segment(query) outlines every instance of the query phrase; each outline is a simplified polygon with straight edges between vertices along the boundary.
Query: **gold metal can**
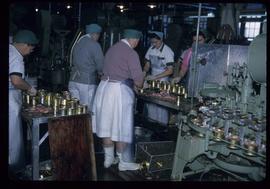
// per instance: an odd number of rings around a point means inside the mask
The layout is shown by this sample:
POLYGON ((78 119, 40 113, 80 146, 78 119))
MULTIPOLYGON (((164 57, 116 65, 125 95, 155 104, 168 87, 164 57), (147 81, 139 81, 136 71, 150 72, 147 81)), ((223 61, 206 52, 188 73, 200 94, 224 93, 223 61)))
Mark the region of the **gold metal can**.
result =
POLYGON ((51 106, 52 104, 52 93, 47 93, 45 101, 45 103, 47 106, 51 106))
POLYGON ((53 112, 54 116, 56 116, 58 112, 58 108, 57 107, 53 107, 53 112))
POLYGON ((58 108, 60 103, 59 102, 59 98, 54 98, 53 101, 53 106, 54 108, 58 108))
POLYGON ((65 116, 67 113, 67 109, 65 108, 61 108, 59 109, 59 113, 61 116, 65 116))
POLYGON ((161 84, 160 80, 157 80, 156 86, 159 90, 161 88, 161 84))
POLYGON ((46 94, 46 90, 44 89, 39 89, 37 93, 39 95, 37 96, 44 95, 46 94))
POLYGON ((61 106, 65 107, 66 105, 67 107, 67 99, 63 98, 61 100, 61 106))
POLYGON ((176 102, 177 106, 180 106, 180 96, 177 96, 177 104, 176 102))
POLYGON ((31 99, 31 103, 32 107, 35 107, 37 103, 36 101, 36 97, 34 96, 32 96, 31 99))
POLYGON ((184 95, 185 93, 185 89, 186 88, 182 87, 182 91, 181 94, 184 95))
POLYGON ((81 105, 82 107, 82 114, 88 113, 87 112, 87 105, 83 104, 85 105, 81 105))
POLYGON ((176 86, 174 84, 172 88, 172 93, 176 93, 176 86))
POLYGON ((69 91, 63 91, 62 94, 64 98, 69 99, 70 99, 71 95, 69 91))
POLYGON ((76 114, 82 114, 82 106, 80 105, 79 104, 76 108, 76 114))
POLYGON ((45 98, 46 98, 45 94, 40 94, 39 99, 40 104, 45 104, 45 98))
POLYGON ((151 88, 154 89, 156 85, 156 81, 154 80, 150 81, 153 82, 151 84, 151 88))
POLYGON ((25 95, 26 103, 28 105, 30 105, 30 95, 28 94, 25 95))
POLYGON ((75 102, 73 100, 69 100, 68 103, 68 107, 71 108, 75 108, 75 102))
POLYGON ((182 90, 182 86, 179 86, 177 92, 178 95, 180 95, 182 90))
POLYGON ((67 115, 74 115, 74 110, 76 109, 72 108, 68 108, 67 115))
POLYGON ((167 85, 166 89, 167 87, 167 93, 170 93, 171 91, 171 86, 168 82, 166 85, 167 85))

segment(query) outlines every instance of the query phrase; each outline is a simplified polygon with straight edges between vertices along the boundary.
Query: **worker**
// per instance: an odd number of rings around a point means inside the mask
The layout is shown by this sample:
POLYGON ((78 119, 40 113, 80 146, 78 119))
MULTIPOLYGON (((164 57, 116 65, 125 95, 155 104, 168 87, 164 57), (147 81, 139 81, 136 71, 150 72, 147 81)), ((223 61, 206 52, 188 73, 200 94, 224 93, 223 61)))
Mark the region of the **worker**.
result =
POLYGON ((86 104, 90 113, 92 110, 92 106, 94 97, 98 82, 98 78, 102 75, 102 69, 103 65, 104 57, 100 44, 98 42, 102 28, 97 24, 88 24, 85 29, 86 34, 79 38, 79 39, 76 43, 72 52, 72 62, 73 66, 71 72, 69 84, 69 90, 72 96, 80 100, 80 104, 86 104))
POLYGON ((33 96, 36 96, 37 90, 27 82, 24 80, 25 74, 25 69, 24 62, 23 58, 33 52, 35 46, 38 42, 36 35, 32 31, 26 30, 19 30, 13 39, 13 43, 9 45, 9 170, 14 173, 25 167, 25 161, 23 139, 23 133, 20 113, 21 109, 22 101, 21 91, 24 91, 33 96))
POLYGON ((109 48, 105 55, 103 73, 102 79, 97 89, 96 95, 94 100, 92 121, 93 131, 98 137, 102 138, 102 141, 105 155, 104 162, 104 167, 106 168, 110 167, 113 163, 117 163, 116 159, 120 160, 117 168, 121 171, 130 170, 138 170, 140 165, 127 160, 124 155, 128 145, 133 142, 134 124, 133 126, 134 116, 133 108, 134 109, 135 98, 134 89, 142 88, 144 79, 142 70, 138 54, 134 49, 138 44, 142 34, 140 31, 133 29, 125 29, 123 36, 124 38, 109 48), (114 146, 116 143, 116 153, 118 158, 114 158, 114 146))
MULTIPOLYGON (((144 79, 148 80, 152 80, 169 81, 169 76, 174 73, 173 72, 174 58, 174 54, 170 47, 167 46, 163 41, 163 33, 158 31, 152 31, 148 32, 150 33, 149 37, 151 41, 151 46, 148 50, 145 56, 144 74, 150 73, 149 72, 151 67, 151 71, 150 74, 144 79)), ((164 124, 168 124, 168 110, 165 108, 152 103, 147 103, 145 106, 147 111, 146 113, 149 118, 164 124)))
MULTIPOLYGON (((187 83, 187 72, 189 68, 191 58, 192 54, 192 47, 190 47, 182 53, 181 58, 183 60, 181 65, 180 67, 179 76, 176 77, 172 79, 171 83, 178 83, 182 80, 183 85, 186 87, 187 83)), ((205 38, 206 40, 205 34, 201 31, 199 31, 198 38, 198 44, 201 44, 205 43, 205 38)), ((191 44, 195 44, 196 40, 196 31, 195 31, 191 33, 193 43, 191 44)))

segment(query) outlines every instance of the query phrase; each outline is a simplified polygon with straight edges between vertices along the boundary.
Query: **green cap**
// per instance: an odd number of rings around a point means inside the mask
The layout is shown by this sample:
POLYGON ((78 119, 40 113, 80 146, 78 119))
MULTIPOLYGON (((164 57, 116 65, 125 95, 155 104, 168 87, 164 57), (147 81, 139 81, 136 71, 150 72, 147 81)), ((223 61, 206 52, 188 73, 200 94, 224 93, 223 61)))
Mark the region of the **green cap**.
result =
POLYGON ((138 31, 139 30, 129 29, 125 29, 124 32, 123 36, 125 37, 123 38, 131 38, 140 39, 142 36, 142 32, 138 31))
POLYGON ((85 29, 86 33, 100 33, 102 30, 101 26, 100 26, 97 24, 90 24, 85 26, 87 27, 85 29))
POLYGON ((16 35, 14 37, 13 41, 17 43, 21 43, 32 44, 34 45, 38 43, 38 40, 36 36, 32 31, 26 30, 22 30, 18 31, 16 35))

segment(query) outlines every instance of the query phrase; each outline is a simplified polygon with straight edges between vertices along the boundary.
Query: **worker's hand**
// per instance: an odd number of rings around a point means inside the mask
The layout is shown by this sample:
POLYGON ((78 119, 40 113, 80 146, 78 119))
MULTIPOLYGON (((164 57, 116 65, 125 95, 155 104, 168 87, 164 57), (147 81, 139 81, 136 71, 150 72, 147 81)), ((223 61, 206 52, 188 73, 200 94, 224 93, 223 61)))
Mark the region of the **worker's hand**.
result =
POLYGON ((149 88, 149 85, 146 80, 145 82, 144 80, 143 89, 148 88, 149 88))
POLYGON ((145 77, 145 80, 155 80, 157 78, 153 75, 149 75, 145 77))
POLYGON ((171 80, 171 84, 173 84, 178 83, 181 79, 181 77, 176 77, 171 80))
POLYGON ((143 77, 145 78, 147 73, 145 72, 147 71, 143 71, 143 77))
POLYGON ((37 90, 32 86, 27 92, 30 96, 35 96, 37 94, 37 90))
POLYGON ((139 90, 137 86, 135 84, 133 88, 133 89, 136 94, 138 94, 138 90, 139 90))

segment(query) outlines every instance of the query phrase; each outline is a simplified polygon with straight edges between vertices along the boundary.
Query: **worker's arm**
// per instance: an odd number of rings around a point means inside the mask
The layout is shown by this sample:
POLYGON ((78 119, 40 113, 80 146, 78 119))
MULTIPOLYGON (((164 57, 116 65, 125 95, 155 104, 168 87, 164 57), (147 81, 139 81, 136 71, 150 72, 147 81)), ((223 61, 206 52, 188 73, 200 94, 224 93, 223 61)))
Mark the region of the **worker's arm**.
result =
POLYGON ((33 95, 37 94, 36 93, 36 89, 35 89, 29 84, 24 80, 23 81, 22 77, 15 74, 11 74, 10 76, 11 82, 15 88, 25 91, 30 94, 33 95))
POLYGON ((144 76, 144 78, 149 71, 150 67, 150 61, 146 59, 145 60, 145 64, 143 70, 144 76))
POLYGON ((164 77, 171 76, 169 75, 173 74, 173 67, 172 66, 168 66, 170 67, 166 67, 168 68, 163 72, 154 76, 156 80, 160 79, 164 77))

